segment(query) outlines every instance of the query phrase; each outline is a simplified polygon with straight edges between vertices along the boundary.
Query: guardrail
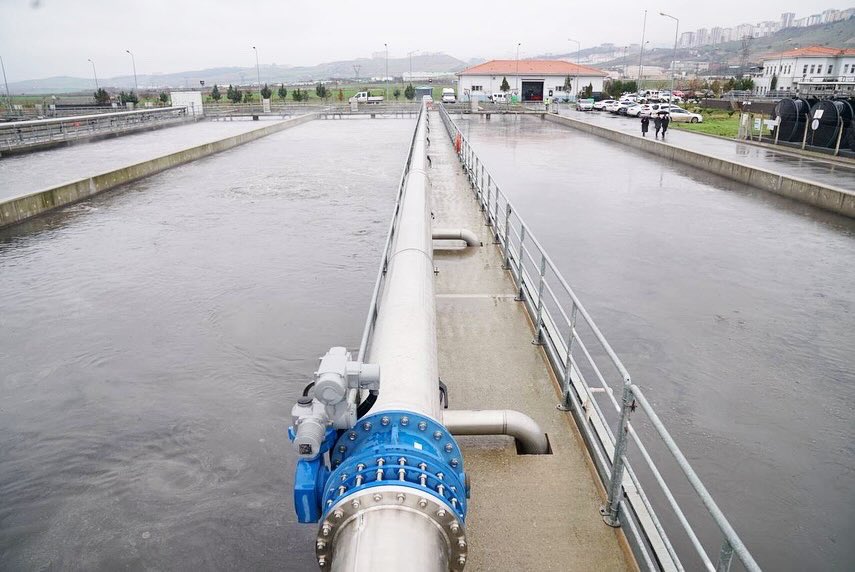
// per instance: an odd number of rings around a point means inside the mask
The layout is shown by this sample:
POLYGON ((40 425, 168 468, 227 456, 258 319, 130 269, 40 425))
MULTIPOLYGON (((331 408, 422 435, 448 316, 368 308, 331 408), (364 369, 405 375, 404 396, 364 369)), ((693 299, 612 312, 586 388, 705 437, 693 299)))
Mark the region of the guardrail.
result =
POLYGON ((91 115, 76 116, 60 118, 0 123, 0 153, 16 151, 104 134, 135 130, 151 126, 186 121, 188 111, 183 107, 169 107, 171 108, 148 109, 91 115))
POLYGON ((760 571, 758 565, 719 508, 637 385, 561 273, 492 177, 444 106, 439 106, 439 112, 449 136, 454 144, 485 218, 503 255, 504 266, 510 273, 518 289, 517 299, 523 302, 534 324, 535 336, 533 342, 543 346, 553 370, 561 384, 564 399, 560 409, 571 411, 591 454, 600 477, 608 492, 606 505, 600 511, 609 526, 623 526, 637 559, 651 569, 686 570, 636 473, 627 461, 629 440, 633 442, 705 569, 716 572, 729 571, 734 552, 748 571, 760 571), (716 564, 707 552, 644 443, 629 421, 636 409, 643 411, 721 532, 722 538, 716 564), (620 402, 616 399, 608 381, 619 383, 622 389, 620 402), (600 402, 603 398, 612 409, 611 422, 600 402))
MULTIPOLYGON (((410 167, 418 129, 414 129, 408 150, 406 162, 401 174, 395 201, 394 210, 381 257, 381 262, 370 302, 368 314, 364 327, 358 354, 357 361, 363 362, 366 354, 378 315, 378 303, 385 281, 385 277, 388 266, 389 256, 398 224, 403 194, 406 180, 410 167)), ((425 111, 425 105, 420 105, 418 119, 425 111)), ((429 122, 426 126, 429 139, 430 135, 430 127, 429 122)))
POLYGON ((271 104, 266 112, 262 105, 256 104, 215 105, 205 104, 204 113, 206 117, 215 119, 233 117, 258 117, 302 115, 308 113, 318 113, 322 115, 338 115, 365 114, 405 116, 416 116, 420 111, 420 105, 415 103, 401 103, 359 104, 355 113, 349 103, 341 103, 337 102, 332 104, 312 103, 301 103, 289 104, 285 103, 271 104))

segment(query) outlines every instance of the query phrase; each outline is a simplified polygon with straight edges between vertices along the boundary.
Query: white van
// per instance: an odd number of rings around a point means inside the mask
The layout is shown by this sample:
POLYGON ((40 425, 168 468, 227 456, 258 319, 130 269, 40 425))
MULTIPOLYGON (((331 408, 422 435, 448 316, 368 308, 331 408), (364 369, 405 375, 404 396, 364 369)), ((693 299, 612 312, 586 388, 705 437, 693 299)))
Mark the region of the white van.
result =
POLYGON ((496 92, 498 93, 493 93, 489 100, 494 103, 507 103, 508 99, 507 94, 503 92, 496 92))
POLYGON ((441 98, 442 103, 456 103, 456 97, 454 89, 450 88, 443 88, 441 98))

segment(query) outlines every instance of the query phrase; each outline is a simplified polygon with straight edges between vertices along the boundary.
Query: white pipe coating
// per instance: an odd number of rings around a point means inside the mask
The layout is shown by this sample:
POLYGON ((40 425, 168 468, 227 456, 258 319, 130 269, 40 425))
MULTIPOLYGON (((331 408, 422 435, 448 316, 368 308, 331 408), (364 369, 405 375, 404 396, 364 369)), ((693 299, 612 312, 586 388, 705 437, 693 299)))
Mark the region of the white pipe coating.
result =
POLYGON ((432 237, 435 240, 463 240, 469 246, 480 246, 481 244, 474 232, 463 228, 456 229, 448 228, 433 228, 432 237))
POLYGON ((522 452, 528 454, 548 454, 549 445, 545 434, 536 422, 528 416, 520 412, 512 410, 444 410, 442 416, 442 422, 453 435, 512 435, 520 445, 522 452))

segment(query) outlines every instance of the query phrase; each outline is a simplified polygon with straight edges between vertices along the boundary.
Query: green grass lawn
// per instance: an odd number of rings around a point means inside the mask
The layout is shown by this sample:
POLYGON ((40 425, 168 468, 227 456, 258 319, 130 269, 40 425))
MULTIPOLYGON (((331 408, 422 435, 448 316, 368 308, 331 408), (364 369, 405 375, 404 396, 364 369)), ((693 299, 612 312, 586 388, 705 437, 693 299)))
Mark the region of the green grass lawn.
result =
MULTIPOLYGON (((695 132, 732 138, 736 138, 739 128, 739 124, 740 112, 734 112, 731 116, 728 111, 690 109, 690 111, 703 114, 703 123, 678 123, 672 122, 671 127, 682 129, 695 132)), ((764 127, 763 136, 769 135, 769 131, 764 127)))

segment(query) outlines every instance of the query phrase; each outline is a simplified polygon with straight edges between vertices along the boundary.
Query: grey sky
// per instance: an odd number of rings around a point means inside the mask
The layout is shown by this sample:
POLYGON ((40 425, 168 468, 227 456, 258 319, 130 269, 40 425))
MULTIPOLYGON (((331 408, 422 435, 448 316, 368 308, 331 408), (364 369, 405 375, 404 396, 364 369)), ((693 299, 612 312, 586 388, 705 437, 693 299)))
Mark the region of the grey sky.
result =
POLYGON ((792 11, 799 18, 831 8, 845 9, 852 1, 823 0, 807 2, 792 0, 718 0, 714 10, 706 12, 701 4, 675 0, 659 0, 648 5, 627 0, 597 1, 496 1, 421 2, 413 1, 379 2, 239 0, 149 0, 130 3, 120 0, 0 0, 0 50, 10 82, 57 75, 85 77, 92 73, 87 58, 95 60, 100 77, 130 74, 130 59, 125 49, 135 52, 138 73, 175 72, 221 66, 252 66, 255 62, 251 46, 257 45, 261 62, 283 65, 309 65, 333 60, 369 57, 388 41, 390 57, 405 57, 410 50, 444 52, 457 57, 514 58, 517 41, 522 43, 521 57, 576 51, 569 38, 580 40, 583 48, 609 41, 621 45, 640 42, 643 9, 648 8, 647 38, 654 44, 670 45, 674 36, 674 22, 657 15, 660 10, 679 16, 681 31, 779 19, 781 12, 792 11))

